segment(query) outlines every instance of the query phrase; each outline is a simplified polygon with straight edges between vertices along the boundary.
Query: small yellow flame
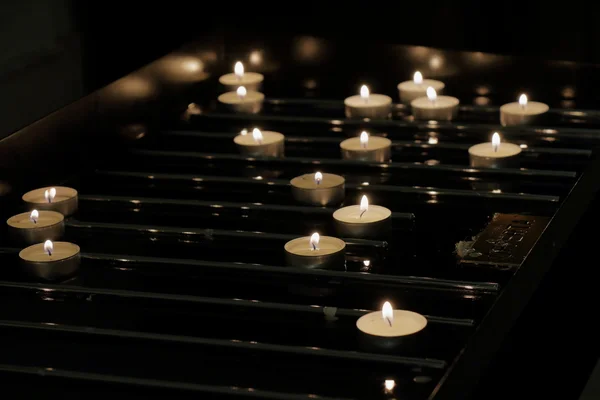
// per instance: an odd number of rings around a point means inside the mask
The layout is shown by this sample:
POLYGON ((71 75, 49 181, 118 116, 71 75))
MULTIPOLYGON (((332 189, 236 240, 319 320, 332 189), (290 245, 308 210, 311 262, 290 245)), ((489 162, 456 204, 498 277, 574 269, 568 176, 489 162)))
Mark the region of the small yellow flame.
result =
POLYGON ((370 93, 368 88, 366 85, 362 85, 360 89, 360 97, 366 101, 369 99, 370 93))
POLYGON ((369 136, 367 132, 365 131, 363 131, 360 136, 360 143, 362 148, 367 148, 369 140, 369 136))
POLYGON ((528 99, 526 95, 525 94, 521 94, 518 101, 521 107, 526 107, 528 102, 528 99))
POLYGON ((38 210, 34 209, 31 213, 30 216, 30 220, 35 223, 37 223, 39 217, 39 213, 38 210))
POLYGON ((363 260, 363 264, 365 267, 369 267, 370 265, 370 260, 363 260))
POLYGON ((235 63, 234 68, 234 74, 239 78, 243 77, 245 70, 244 72, 244 67, 242 63, 242 62, 239 61, 235 63))
POLYGON ((367 211, 368 211, 369 204, 368 199, 366 195, 363 195, 361 199, 360 206, 360 212, 363 213, 367 211))
POLYGON ((239 132, 241 133, 239 134, 244 136, 248 134, 248 130, 244 128, 245 129, 243 129, 239 132))
POLYGON ((422 74, 418 71, 417 70, 414 74, 413 80, 415 84, 419 84, 419 85, 423 83, 423 78, 422 74))
POLYGON ((263 136, 261 131, 257 128, 254 128, 252 132, 253 137, 256 142, 260 144, 263 140, 263 136))
POLYGON ((48 203, 52 203, 56 195, 56 190, 55 188, 51 188, 48 190, 46 190, 44 194, 46 199, 48 203))
POLYGON ((495 152, 497 152, 501 142, 500 137, 501 136, 497 133, 499 132, 495 132, 492 137, 492 146, 495 152))
POLYGON ((320 249, 318 247, 320 239, 320 235, 316 232, 312 234, 310 238, 310 247, 312 250, 316 250, 320 249))
POLYGON ((384 385, 385 389, 387 392, 391 392, 394 389, 396 385, 395 380, 385 380, 384 385))
POLYGON ((323 178, 323 176, 321 172, 316 172, 314 178, 315 182, 317 185, 320 184, 323 178))
POLYGON ((51 240, 46 240, 44 244, 44 251, 50 255, 51 257, 53 250, 53 244, 51 240))
POLYGON ((383 305, 382 310, 382 315, 383 319, 389 321, 390 325, 393 323, 394 313, 393 314, 393 309, 391 305, 387 300, 383 305))
POLYGON ((434 101, 437 99, 437 94, 436 90, 432 87, 428 87, 426 91, 426 94, 429 100, 433 102, 434 101))
POLYGON ((247 94, 247 91, 245 87, 243 86, 239 86, 237 90, 237 94, 240 98, 244 98, 247 94))

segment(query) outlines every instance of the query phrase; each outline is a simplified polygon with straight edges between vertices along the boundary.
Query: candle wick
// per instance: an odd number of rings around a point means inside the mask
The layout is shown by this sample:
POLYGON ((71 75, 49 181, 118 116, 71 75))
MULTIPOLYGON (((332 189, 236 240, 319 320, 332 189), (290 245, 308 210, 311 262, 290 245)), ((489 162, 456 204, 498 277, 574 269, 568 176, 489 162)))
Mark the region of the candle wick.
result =
POLYGON ((52 251, 50 250, 48 250, 48 255, 51 256, 52 256, 52 251))
POLYGON ((37 220, 35 218, 31 220, 35 223, 33 224, 37 224, 37 220))
POLYGON ((392 322, 390 318, 386 318, 386 319, 388 322, 390 326, 391 328, 392 326, 392 322))
POLYGON ((317 249, 316 243, 315 245, 313 242, 312 247, 313 245, 313 251, 316 251, 317 249))
POLYGON ((368 210, 363 210, 365 211, 362 211, 359 217, 360 218, 362 218, 363 214, 368 210))
POLYGON ((316 180, 316 184, 319 185, 320 185, 321 181, 322 180, 316 180))

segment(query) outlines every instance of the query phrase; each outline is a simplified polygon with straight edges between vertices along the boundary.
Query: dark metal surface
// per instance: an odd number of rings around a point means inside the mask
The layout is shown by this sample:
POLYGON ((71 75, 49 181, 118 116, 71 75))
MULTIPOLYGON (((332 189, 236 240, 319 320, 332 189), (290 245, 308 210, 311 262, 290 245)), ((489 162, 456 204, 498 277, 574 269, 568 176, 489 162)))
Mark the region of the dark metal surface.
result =
POLYGON ((538 63, 478 53, 455 53, 415 47, 371 47, 349 68, 354 48, 306 37, 260 44, 212 39, 165 57, 0 142, 3 187, 2 208, 7 217, 21 210, 20 193, 39 186, 59 183, 75 187, 81 195, 78 213, 66 221, 66 239, 82 247, 80 272, 72 279, 54 284, 36 283, 20 274, 15 259, 18 250, 2 239, 0 297, 9 306, 0 308, 0 330, 11 345, 0 357, 0 374, 15 383, 34 378, 45 391, 128 390, 140 396, 152 389, 172 398, 196 394, 225 398, 388 398, 383 381, 395 380, 394 397, 406 399, 467 399, 500 349, 505 335, 517 326, 519 317, 598 190, 600 168, 592 150, 599 141, 597 111, 553 109, 546 126, 500 128, 497 105, 513 100, 523 84, 505 79, 517 75, 529 84, 526 91, 556 107, 564 106, 564 84, 573 89, 581 108, 595 106, 584 82, 599 76, 596 67, 557 63, 538 63), (355 204, 362 194, 393 211, 391 237, 378 240, 346 239, 347 253, 345 270, 296 269, 285 266, 284 242, 317 230, 326 235, 333 231, 332 209, 297 205, 289 189, 290 178, 317 170, 345 175, 347 204, 355 204), (457 122, 447 123, 414 122, 399 105, 392 121, 345 121, 341 100, 365 81, 374 91, 397 97, 394 87, 416 69, 447 82, 448 91, 463 101, 457 122), (374 354, 359 347, 355 320, 368 311, 379 309, 383 301, 426 315, 429 325, 414 343, 389 354, 374 354), (216 113, 217 78, 239 58, 266 75, 267 104, 259 116, 216 113), (487 139, 498 129, 505 138, 524 147, 520 169, 469 168, 466 148, 487 139), (256 126, 286 134, 286 157, 280 159, 249 157, 237 154, 232 138, 241 129, 256 126), (340 160, 338 142, 363 130, 392 139, 392 162, 378 163, 340 160), (473 240, 479 264, 505 264, 490 254, 505 233, 503 243, 516 243, 506 269, 473 264, 453 253, 458 242, 473 240), (490 98, 485 107, 471 105, 473 95, 490 98))

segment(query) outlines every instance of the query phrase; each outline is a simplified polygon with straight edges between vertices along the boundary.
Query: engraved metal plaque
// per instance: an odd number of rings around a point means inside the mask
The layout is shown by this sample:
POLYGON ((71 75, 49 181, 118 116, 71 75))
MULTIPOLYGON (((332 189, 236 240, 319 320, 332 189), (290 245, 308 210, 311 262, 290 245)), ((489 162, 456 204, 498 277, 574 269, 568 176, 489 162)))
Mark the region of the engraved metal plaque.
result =
POLYGON ((495 214, 493 220, 477 238, 468 254, 460 260, 460 264, 491 266, 509 269, 519 267, 549 222, 550 218, 546 217, 521 215, 517 214, 495 214))

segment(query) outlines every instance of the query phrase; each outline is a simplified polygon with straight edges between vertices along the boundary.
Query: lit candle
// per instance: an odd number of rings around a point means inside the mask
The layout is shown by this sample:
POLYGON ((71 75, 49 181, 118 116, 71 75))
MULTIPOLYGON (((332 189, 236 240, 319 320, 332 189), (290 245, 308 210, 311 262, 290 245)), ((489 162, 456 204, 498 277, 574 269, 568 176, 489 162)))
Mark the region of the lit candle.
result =
POLYGON ((368 350, 377 350, 390 351, 407 342, 406 339, 413 338, 415 334, 423 330, 427 324, 427 319, 422 315, 414 312, 403 310, 394 310, 389 302, 385 302, 381 311, 369 313, 359 318, 356 324, 360 333, 361 345, 368 350))
POLYGON ((71 276, 78 270, 80 262, 80 248, 75 244, 67 242, 53 242, 47 239, 45 242, 32 245, 20 251, 19 255, 24 271, 29 275, 35 278, 46 280, 59 280, 71 276))
POLYGON ((306 174, 294 178, 290 181, 293 197, 299 202, 319 206, 337 205, 343 202, 345 195, 345 180, 342 176, 325 173, 317 172, 314 174, 306 174))
POLYGON ((54 211, 59 212, 65 216, 69 216, 75 213, 78 207, 78 193, 74 188, 55 186, 57 187, 51 187, 36 189, 25 193, 22 197, 23 201, 27 204, 29 210, 34 210, 32 209, 54 211))
POLYGON ((235 91, 240 86, 244 86, 249 91, 253 91, 258 92, 265 77, 262 74, 253 72, 246 72, 243 63, 239 61, 234 64, 234 72, 223 75, 219 78, 219 82, 229 91, 235 91))
POLYGON ((240 113, 253 114, 259 113, 262 109, 263 103, 265 98, 264 94, 256 91, 248 91, 245 86, 240 86, 234 91, 229 91, 218 96, 218 100, 224 108, 231 111, 240 113))
POLYGON ((549 110, 549 106, 547 104, 539 102, 530 102, 525 94, 521 94, 518 101, 502 105, 500 108, 500 121, 503 126, 520 125, 540 123, 542 121, 543 115, 549 110))
POLYGON ((348 97, 344 100, 346 117, 349 118, 357 118, 384 119, 388 118, 391 114, 392 100, 390 96, 379 94, 371 94, 367 86, 363 85, 360 89, 360 94, 348 97))
POLYGON ((358 238, 379 238, 387 236, 391 230, 392 221, 391 218, 392 213, 389 209, 381 206, 373 205, 369 205, 367 196, 363 195, 361 199, 360 205, 354 205, 341 208, 337 210, 333 213, 334 222, 337 234, 341 237, 358 238))
POLYGON ((283 157, 284 153, 284 135, 280 133, 271 131, 262 131, 257 128, 254 128, 251 135, 242 132, 234 138, 234 142, 238 147, 241 154, 252 156, 279 157, 283 157))
POLYGON ((371 136, 366 132, 363 131, 359 137, 350 138, 343 141, 340 144, 341 151, 343 159, 354 160, 380 162, 388 162, 391 157, 391 146, 392 142, 389 139, 377 136, 371 136))
POLYGON ((53 240, 57 240, 61 238, 64 233, 64 216, 60 213, 53 211, 39 211, 34 209, 30 212, 23 213, 10 217, 7 222, 9 233, 16 242, 28 244, 29 245, 43 242, 48 239, 53 240))
POLYGON ((446 85, 442 82, 437 80, 427 79, 423 79, 422 74, 417 70, 413 76, 413 80, 401 82, 397 87, 399 92, 400 101, 405 104, 410 105, 412 101, 417 98, 426 96, 426 91, 428 87, 432 87, 438 94, 441 94, 446 85))
POLYGON ((429 86, 426 90, 426 97, 420 97, 412 100, 411 105, 414 118, 418 120, 431 120, 448 121, 453 119, 456 115, 458 111, 459 99, 451 96, 438 96, 435 88, 429 86))
POLYGON ((518 156, 522 151, 521 147, 515 144, 507 143, 501 143, 500 136, 497 132, 493 134, 491 142, 478 144, 470 147, 468 151, 470 159, 470 166, 478 168, 502 168, 517 167, 519 162, 518 156))
POLYGON ((337 269, 345 267, 345 242, 337 238, 326 236, 321 236, 317 233, 313 233, 310 237, 303 237, 291 240, 285 244, 286 260, 288 265, 296 267, 308 268, 337 269))

